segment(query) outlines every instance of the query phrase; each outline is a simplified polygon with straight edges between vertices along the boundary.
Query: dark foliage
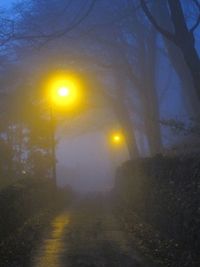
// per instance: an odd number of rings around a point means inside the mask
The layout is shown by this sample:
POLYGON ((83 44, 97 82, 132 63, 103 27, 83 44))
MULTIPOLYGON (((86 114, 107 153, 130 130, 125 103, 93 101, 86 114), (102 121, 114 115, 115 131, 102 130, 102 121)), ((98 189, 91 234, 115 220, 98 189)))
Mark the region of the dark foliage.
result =
POLYGON ((56 194, 55 193, 54 185, 46 180, 30 179, 22 180, 15 184, 8 187, 1 191, 0 196, 0 207, 1 211, 0 224, 1 225, 0 232, 1 239, 5 238, 8 235, 13 232, 25 222, 26 220, 40 211, 46 206, 46 208, 52 205, 51 197, 56 194))
POLYGON ((58 212, 69 205, 72 195, 70 188, 60 189, 56 188, 53 182, 48 179, 41 179, 25 178, 27 179, 19 180, 17 183, 6 188, 0 192, 0 210, 1 214, 0 219, 0 255, 1 261, 0 266, 29 266, 28 263, 30 255, 39 241, 46 228, 47 228, 52 217, 58 212))
POLYGON ((200 161, 197 156, 189 156, 182 158, 175 158, 158 156, 156 157, 126 162, 119 168, 116 180, 115 195, 117 205, 116 210, 119 216, 123 226, 130 233, 139 240, 141 247, 158 261, 160 266, 199 266, 200 262, 199 254, 200 246, 200 234, 199 230, 200 222, 200 161))
POLYGON ((18 228, 16 232, 11 234, 8 238, 3 240, 0 244, 0 256, 1 260, 0 265, 1 266, 13 267, 30 266, 31 256, 34 252, 35 249, 40 242, 44 234, 48 229, 49 222, 54 215, 51 211, 44 211, 39 214, 31 218, 24 223, 22 227, 18 228))

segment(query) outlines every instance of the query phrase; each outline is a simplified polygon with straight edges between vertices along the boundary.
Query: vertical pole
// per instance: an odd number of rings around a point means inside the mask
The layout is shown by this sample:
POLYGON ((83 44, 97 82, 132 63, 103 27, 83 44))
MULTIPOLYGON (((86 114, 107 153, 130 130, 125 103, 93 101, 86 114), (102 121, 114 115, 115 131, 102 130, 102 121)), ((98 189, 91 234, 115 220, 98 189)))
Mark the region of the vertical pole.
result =
POLYGON ((52 180, 54 181, 55 185, 57 184, 56 181, 57 183, 56 170, 56 149, 55 145, 56 147, 55 136, 55 122, 53 114, 53 108, 51 104, 50 109, 50 129, 51 141, 50 139, 51 143, 51 155, 52 163, 51 161, 52 165, 52 180))

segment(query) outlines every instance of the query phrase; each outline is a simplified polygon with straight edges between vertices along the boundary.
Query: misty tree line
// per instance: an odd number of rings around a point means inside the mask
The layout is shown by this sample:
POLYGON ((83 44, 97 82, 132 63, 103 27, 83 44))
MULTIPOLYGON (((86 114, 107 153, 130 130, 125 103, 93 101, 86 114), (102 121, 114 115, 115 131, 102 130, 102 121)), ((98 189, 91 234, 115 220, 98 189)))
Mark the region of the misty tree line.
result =
POLYGON ((138 0, 80 0, 74 1, 50 0, 16 1, 10 11, 1 10, 0 52, 1 72, 1 155, 0 170, 3 176, 26 173, 48 176, 51 164, 50 135, 50 123, 48 109, 44 104, 39 96, 40 80, 45 73, 58 69, 71 70, 83 73, 91 80, 91 85, 87 89, 90 104, 87 109, 72 118, 64 133, 80 134, 85 131, 90 131, 117 125, 124 130, 130 157, 133 158, 144 155, 154 155, 165 151, 165 140, 162 119, 168 119, 168 114, 163 114, 162 105, 166 103, 166 95, 171 91, 170 100, 177 91, 180 99, 183 104, 185 114, 189 117, 199 118, 200 86, 200 67, 198 50, 199 43, 200 3, 196 0, 154 0, 150 1, 138 0))

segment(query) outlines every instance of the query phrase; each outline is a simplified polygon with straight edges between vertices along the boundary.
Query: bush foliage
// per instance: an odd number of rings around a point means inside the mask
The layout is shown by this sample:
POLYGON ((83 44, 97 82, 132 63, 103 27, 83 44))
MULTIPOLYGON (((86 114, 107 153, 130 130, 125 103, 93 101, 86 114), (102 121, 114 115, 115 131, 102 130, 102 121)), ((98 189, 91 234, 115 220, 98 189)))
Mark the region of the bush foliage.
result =
POLYGON ((27 179, 20 180, 14 184, 7 187, 0 192, 0 210, 1 214, 0 219, 0 250, 1 266, 29 266, 30 257, 32 252, 50 223, 51 219, 55 216, 55 214, 68 206, 70 202, 72 195, 70 188, 60 189, 56 188, 53 182, 49 179, 25 178, 27 179))
POLYGON ((138 238, 140 244, 147 253, 155 258, 159 262, 159 266, 200 266, 200 259, 199 255, 200 247, 200 233, 199 229, 200 225, 200 160, 198 156, 176 157, 171 157, 155 156, 157 157, 125 162, 118 170, 114 192, 115 194, 116 210, 123 227, 136 238, 138 238))

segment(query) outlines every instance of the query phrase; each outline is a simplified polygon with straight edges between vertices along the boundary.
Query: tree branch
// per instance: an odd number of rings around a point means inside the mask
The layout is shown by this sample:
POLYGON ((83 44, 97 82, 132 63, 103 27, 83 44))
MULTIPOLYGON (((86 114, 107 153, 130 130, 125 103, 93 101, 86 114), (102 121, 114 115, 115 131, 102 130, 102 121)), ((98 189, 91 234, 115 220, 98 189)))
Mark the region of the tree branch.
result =
POLYGON ((79 26, 86 18, 90 13, 94 7, 96 3, 96 0, 92 0, 92 1, 85 13, 77 20, 69 26, 57 32, 46 34, 45 33, 29 35, 17 34, 13 33, 8 37, 0 42, 0 45, 4 45, 8 42, 12 40, 27 40, 42 39, 46 39, 46 41, 50 41, 57 38, 61 37, 73 30, 75 28, 79 26))
MULTIPOLYGON (((199 15, 196 22, 190 30, 191 34, 192 33, 196 30, 200 23, 200 14, 199 15)), ((193 0, 194 4, 198 7, 200 13, 200 5, 200 4, 197 0, 193 0)))
POLYGON ((140 0, 141 6, 145 14, 151 23, 156 29, 159 33, 161 33, 164 37, 173 42, 176 43, 176 40, 175 35, 168 31, 167 31, 160 26, 155 19, 148 8, 146 3, 145 0, 140 0))

